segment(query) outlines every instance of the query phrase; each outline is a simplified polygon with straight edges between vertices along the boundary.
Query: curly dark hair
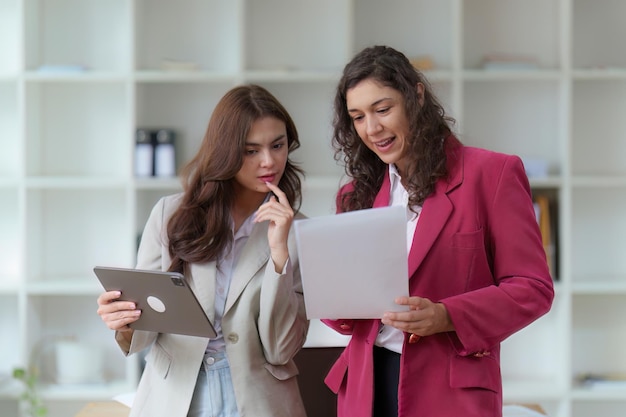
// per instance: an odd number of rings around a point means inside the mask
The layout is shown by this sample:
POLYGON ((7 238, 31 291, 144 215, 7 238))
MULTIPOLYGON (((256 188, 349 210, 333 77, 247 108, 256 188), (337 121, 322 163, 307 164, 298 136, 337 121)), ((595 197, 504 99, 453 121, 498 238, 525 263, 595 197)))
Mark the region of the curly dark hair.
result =
POLYGON ((384 86, 390 87, 400 92, 404 99, 405 112, 408 116, 409 130, 407 138, 407 170, 403 175, 407 180, 410 205, 422 205, 424 201, 434 190, 435 184, 439 179, 447 177, 446 158, 446 146, 458 141, 451 133, 454 120, 446 115, 443 107, 433 93, 430 85, 422 73, 413 66, 404 54, 388 46, 372 46, 361 51, 346 65, 336 90, 334 102, 334 112, 332 145, 335 151, 335 160, 344 162, 346 174, 352 179, 353 189, 341 195, 340 206, 342 211, 358 210, 372 207, 374 199, 382 183, 387 165, 373 152, 365 146, 355 130, 352 119, 347 109, 347 92, 365 79, 371 79, 384 86), (418 92, 418 82, 424 86, 423 98, 418 92))
MULTIPOLYGON (((234 177, 243 165, 246 139, 253 123, 261 118, 269 116, 277 118, 285 123, 288 143, 288 150, 290 154, 300 146, 297 129, 290 115, 281 103, 267 90, 257 85, 243 85, 232 89, 224 95, 215 107, 199 150, 195 156, 182 170, 184 190, 181 204, 173 214, 167 225, 167 233, 169 240, 169 250, 172 260, 169 270, 183 272, 188 263, 215 261, 232 240, 232 233, 230 223, 230 210, 235 198, 234 177)), ((283 175, 278 185, 285 194, 297 213, 301 203, 301 178, 304 174, 303 170, 288 158, 283 175)))

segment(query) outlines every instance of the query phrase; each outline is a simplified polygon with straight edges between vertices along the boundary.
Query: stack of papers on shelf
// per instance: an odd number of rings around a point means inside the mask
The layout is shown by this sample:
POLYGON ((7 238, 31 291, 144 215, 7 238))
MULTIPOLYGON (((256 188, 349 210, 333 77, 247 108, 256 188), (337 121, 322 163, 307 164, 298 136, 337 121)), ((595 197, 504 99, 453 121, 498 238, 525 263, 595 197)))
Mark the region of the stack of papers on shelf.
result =
POLYGON ((492 54, 488 54, 483 57, 482 68, 486 70, 534 70, 539 69, 539 65, 537 61, 534 57, 521 55, 500 53, 496 53, 492 54))
POLYGON ((626 373, 585 373, 577 376, 577 381, 581 387, 591 389, 613 389, 626 390, 626 373))
POLYGON ((71 74, 82 73, 88 70, 87 66, 81 65, 66 65, 42 65, 37 68, 38 73, 53 74, 71 74))

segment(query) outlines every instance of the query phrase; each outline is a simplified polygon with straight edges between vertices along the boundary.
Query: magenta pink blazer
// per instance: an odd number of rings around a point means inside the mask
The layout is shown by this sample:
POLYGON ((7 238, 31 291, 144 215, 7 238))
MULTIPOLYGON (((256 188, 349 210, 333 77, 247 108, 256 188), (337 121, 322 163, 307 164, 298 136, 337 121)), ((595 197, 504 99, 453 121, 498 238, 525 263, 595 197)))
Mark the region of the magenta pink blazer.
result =
MULTIPOLYGON (((549 311, 555 295, 532 203, 529 184, 520 158, 461 145, 448 152, 449 181, 439 181, 434 193, 424 201, 409 257, 410 294, 445 304, 457 331, 423 337, 415 344, 408 344, 406 336, 402 354, 399 388, 399 417, 500 417, 502 413, 502 387, 500 369, 500 343, 510 335, 526 326, 549 311)), ((380 320, 323 320, 326 324, 342 334, 352 334, 351 340, 326 377, 325 382, 332 391, 338 394, 338 417, 371 417, 373 394, 373 368, 372 351, 380 320)), ((390 180, 386 175, 373 207, 380 207, 389 205, 390 180)))

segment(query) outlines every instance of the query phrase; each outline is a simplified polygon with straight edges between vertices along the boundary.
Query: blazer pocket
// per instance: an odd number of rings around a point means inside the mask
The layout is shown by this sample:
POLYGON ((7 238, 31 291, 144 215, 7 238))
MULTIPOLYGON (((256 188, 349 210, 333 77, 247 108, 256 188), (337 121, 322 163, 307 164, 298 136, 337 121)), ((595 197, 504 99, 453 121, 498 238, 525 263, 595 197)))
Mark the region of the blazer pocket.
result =
POLYGON ((473 249, 478 248, 483 246, 483 230, 482 228, 472 232, 461 232, 455 233, 452 237, 452 247, 456 248, 467 249, 473 249))
POLYGON ((265 363, 265 368, 277 379, 282 381, 287 380, 293 377, 298 375, 299 373, 298 369, 293 360, 290 360, 287 364, 283 365, 273 365, 269 363, 265 363))
POLYGON ((465 281, 457 280, 453 285, 457 285, 456 290, 459 292, 465 292, 490 285, 494 283, 492 270, 486 250, 484 239, 484 231, 482 228, 472 232, 460 232, 453 235, 452 240, 451 248, 454 261, 450 271, 453 275, 459 278, 464 278, 465 281))
POLYGON ((153 346, 150 352, 146 358, 146 360, 153 370, 157 375, 164 379, 168 376, 172 361, 171 357, 163 347, 157 342, 153 346))
POLYGON ((450 384, 452 388, 480 388, 487 389, 494 392, 499 392, 501 382, 499 365, 497 361, 490 356, 486 356, 478 358, 471 356, 465 357, 456 355, 451 357, 450 366, 450 384))

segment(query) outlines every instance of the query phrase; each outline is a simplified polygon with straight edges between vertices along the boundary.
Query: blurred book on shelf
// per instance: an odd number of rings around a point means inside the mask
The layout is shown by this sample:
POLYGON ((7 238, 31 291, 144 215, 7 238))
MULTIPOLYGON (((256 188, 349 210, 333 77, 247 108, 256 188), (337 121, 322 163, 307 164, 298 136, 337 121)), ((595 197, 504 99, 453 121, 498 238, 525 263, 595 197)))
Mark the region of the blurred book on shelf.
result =
POLYGON ((426 55, 421 56, 417 56, 410 58, 410 62, 414 67, 420 71, 425 71, 434 70, 436 66, 434 61, 431 56, 426 55))
POLYGON ((552 209, 549 197, 546 195, 538 194, 533 197, 536 217, 541 233, 543 247, 546 254, 547 261, 550 271, 550 273, 554 280, 557 280, 556 261, 556 242, 555 238, 556 234, 555 224, 551 210, 552 209))
POLYGON ((176 133, 171 129, 157 129, 137 128, 136 133, 135 162, 135 177, 176 177, 176 156, 175 139, 176 133))

